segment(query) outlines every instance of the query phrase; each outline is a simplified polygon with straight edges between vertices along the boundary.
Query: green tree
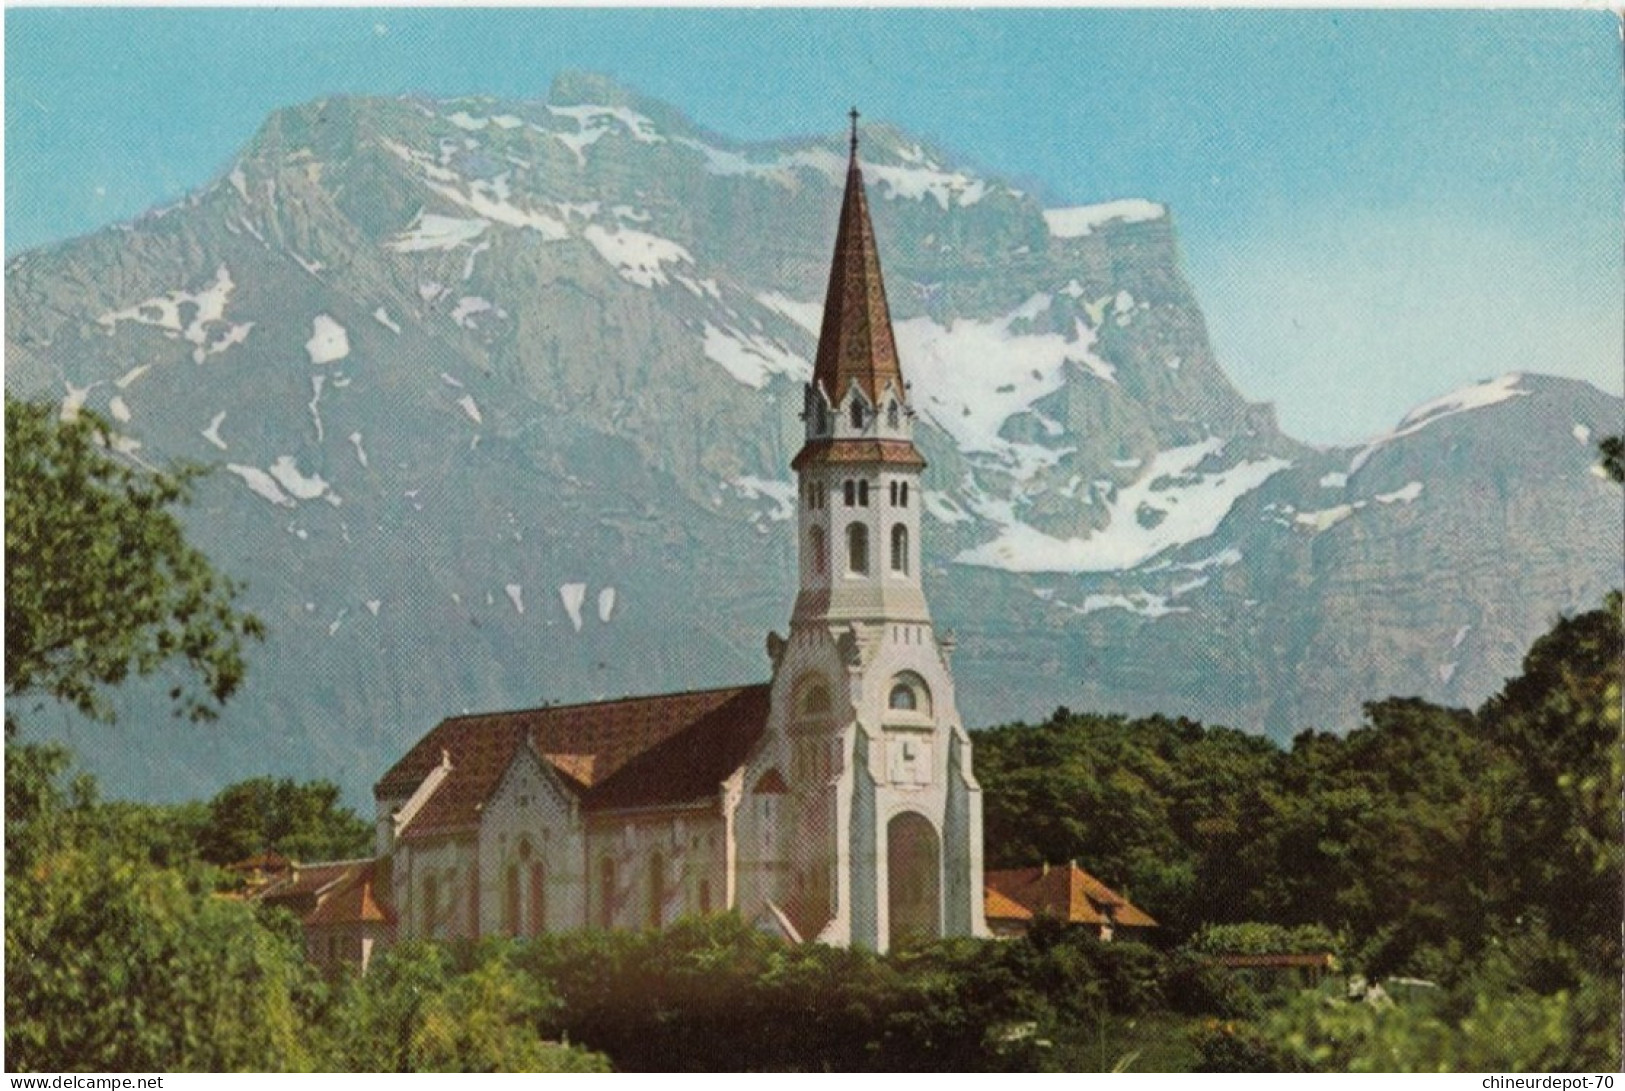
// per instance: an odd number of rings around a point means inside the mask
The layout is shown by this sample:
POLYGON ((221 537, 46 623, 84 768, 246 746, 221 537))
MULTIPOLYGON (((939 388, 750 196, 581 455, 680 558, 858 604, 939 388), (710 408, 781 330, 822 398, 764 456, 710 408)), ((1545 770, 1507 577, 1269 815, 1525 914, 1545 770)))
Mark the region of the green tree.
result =
POLYGON ((608 1061, 599 1054, 545 1039, 540 1028, 559 1004, 549 987, 537 978, 519 971, 512 965, 513 943, 494 939, 472 949, 467 965, 459 967, 451 949, 414 940, 384 951, 364 978, 347 978, 329 1012, 328 1055, 323 1058, 324 1067, 354 1071, 531 1072, 607 1071, 608 1061))
POLYGON ((261 925, 247 904, 214 896, 215 875, 192 860, 175 867, 153 866, 154 847, 136 843, 123 807, 102 805, 88 776, 69 777, 69 757, 61 748, 12 742, 7 748, 5 971, 5 1053, 13 1070, 248 1070, 300 1068, 309 1063, 296 998, 308 973, 300 947, 261 925))
POLYGON ((307 861, 353 858, 367 853, 372 843, 372 827, 340 802, 340 788, 325 779, 306 783, 263 777, 239 782, 223 789, 207 803, 207 816, 198 831, 198 848, 203 859, 216 864, 228 864, 261 852, 275 851, 294 860, 307 861))
POLYGON ((1602 609, 1563 619, 1531 646, 1522 673, 1486 704, 1479 715, 1487 734, 1502 746, 1518 770, 1517 790, 1501 797, 1506 860, 1517 880, 1499 891, 1500 913, 1507 921, 1538 914, 1554 936, 1577 947, 1587 962, 1609 968, 1617 977, 1620 966, 1619 924, 1622 914, 1620 875, 1625 865, 1625 832, 1621 825, 1620 800, 1622 779, 1621 728, 1622 669, 1625 665, 1625 634, 1621 625, 1621 596, 1615 591, 1602 609))
POLYGON ((169 691, 178 713, 205 720, 238 688, 244 673, 243 642, 264 636, 261 620, 234 607, 238 585, 216 573, 204 555, 188 544, 173 509, 188 502, 201 468, 183 464, 163 473, 134 469, 112 456, 109 428, 90 413, 62 422, 52 407, 16 400, 8 392, 5 403, 5 562, 6 566, 5 673, 7 698, 41 695, 65 701, 89 717, 110 721, 114 713, 102 689, 179 662, 196 678, 176 677, 169 691))
POLYGON ((988 867, 1016 867, 1075 860, 1156 917, 1165 935, 1177 937, 1215 914, 1240 914, 1247 895, 1269 871, 1268 864, 1248 852, 1285 756, 1270 741, 1222 728, 1206 729, 1194 721, 1156 716, 1138 720, 1075 714, 1063 708, 1041 725, 1012 724, 976 733, 976 769, 984 790, 988 867))
POLYGON ((1598 444, 1604 470, 1614 482, 1625 483, 1625 436, 1610 436, 1601 440, 1598 444))

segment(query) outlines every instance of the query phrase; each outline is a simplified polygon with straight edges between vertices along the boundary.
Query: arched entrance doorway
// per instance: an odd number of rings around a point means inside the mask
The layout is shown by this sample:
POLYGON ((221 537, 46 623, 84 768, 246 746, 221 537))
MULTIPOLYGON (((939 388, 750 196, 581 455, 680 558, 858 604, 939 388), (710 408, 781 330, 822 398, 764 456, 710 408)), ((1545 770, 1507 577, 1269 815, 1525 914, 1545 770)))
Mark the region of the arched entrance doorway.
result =
POLYGON ((941 863, 939 839, 929 821, 917 813, 904 812, 891 819, 887 827, 889 948, 909 939, 929 939, 941 936, 941 863))

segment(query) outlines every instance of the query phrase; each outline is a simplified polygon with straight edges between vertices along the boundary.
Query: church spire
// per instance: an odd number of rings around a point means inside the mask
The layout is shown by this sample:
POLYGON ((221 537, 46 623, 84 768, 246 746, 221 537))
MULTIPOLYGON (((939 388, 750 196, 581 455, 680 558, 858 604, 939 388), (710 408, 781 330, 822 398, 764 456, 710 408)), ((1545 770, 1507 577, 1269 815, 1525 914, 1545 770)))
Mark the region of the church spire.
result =
POLYGON ((858 111, 852 109, 849 166, 826 297, 813 380, 833 404, 843 402, 852 383, 861 387, 871 406, 878 405, 884 387, 891 383, 901 397, 903 386, 879 259, 858 158, 858 111))

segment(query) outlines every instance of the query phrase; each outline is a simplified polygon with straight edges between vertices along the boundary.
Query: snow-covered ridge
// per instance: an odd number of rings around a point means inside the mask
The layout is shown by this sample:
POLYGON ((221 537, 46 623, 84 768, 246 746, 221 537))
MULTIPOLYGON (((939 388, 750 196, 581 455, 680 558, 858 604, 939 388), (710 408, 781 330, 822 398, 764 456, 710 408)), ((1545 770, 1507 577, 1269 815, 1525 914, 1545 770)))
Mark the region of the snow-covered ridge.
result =
POLYGON ((1044 210, 1043 214, 1051 235, 1057 238, 1072 238, 1086 236, 1098 228, 1112 222, 1135 223, 1159 219, 1166 215, 1166 208, 1154 202, 1139 198, 1129 198, 1093 205, 1044 210))
POLYGON ((1457 390, 1416 407, 1407 414, 1393 431, 1374 438, 1351 459, 1348 474, 1354 474, 1382 447, 1396 440, 1416 433, 1436 422, 1461 413, 1491 406, 1515 397, 1528 396, 1531 392, 1518 386, 1524 377, 1519 373, 1509 373, 1498 378, 1457 390))
POLYGON ((880 187, 881 195, 886 199, 922 200, 928 197, 934 199, 945 212, 952 205, 968 207, 980 201, 990 190, 987 182, 960 172, 945 171, 932 163, 920 166, 892 166, 863 161, 861 165, 867 177, 880 187))
MULTIPOLYGON (((949 169, 928 158, 917 148, 897 151, 904 163, 888 163, 860 155, 860 167, 879 198, 890 200, 933 200, 945 211, 953 206, 969 208, 993 191, 989 182, 963 171, 949 169)), ((675 137, 674 142, 699 152, 704 158, 706 172, 721 177, 754 177, 788 187, 795 184, 797 171, 810 170, 826 177, 830 182, 839 182, 844 176, 847 164, 842 156, 820 147, 781 153, 765 160, 754 160, 740 152, 721 148, 690 137, 675 137)))

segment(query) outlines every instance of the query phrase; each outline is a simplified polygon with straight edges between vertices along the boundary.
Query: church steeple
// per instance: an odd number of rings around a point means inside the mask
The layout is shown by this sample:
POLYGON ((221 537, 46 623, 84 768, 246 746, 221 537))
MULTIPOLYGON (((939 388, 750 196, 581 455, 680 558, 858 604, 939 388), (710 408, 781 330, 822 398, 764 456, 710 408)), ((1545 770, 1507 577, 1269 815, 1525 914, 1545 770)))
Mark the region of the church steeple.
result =
POLYGON ((901 622, 929 624, 929 615, 921 589, 919 539, 923 459, 912 442, 914 419, 900 365, 858 158, 856 116, 854 110, 850 158, 813 377, 804 390, 805 444, 792 463, 800 483, 801 579, 793 623, 901 622))
POLYGON ((853 383, 862 390, 871 407, 878 406, 888 383, 902 396, 903 385, 875 239, 858 158, 857 110, 853 110, 847 178, 827 291, 813 381, 832 405, 844 402, 853 383))

